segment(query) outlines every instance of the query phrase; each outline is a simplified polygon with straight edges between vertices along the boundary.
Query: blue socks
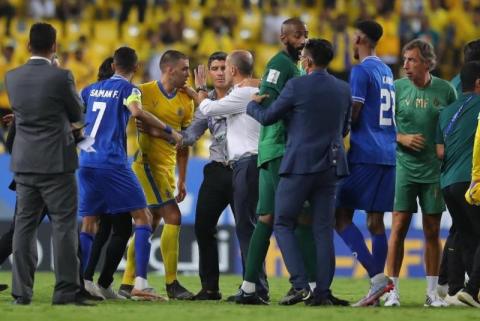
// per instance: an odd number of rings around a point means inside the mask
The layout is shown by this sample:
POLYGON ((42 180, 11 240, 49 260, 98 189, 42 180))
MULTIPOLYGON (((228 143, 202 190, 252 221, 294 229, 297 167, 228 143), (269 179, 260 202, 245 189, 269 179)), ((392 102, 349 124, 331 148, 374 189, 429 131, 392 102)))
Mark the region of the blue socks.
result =
POLYGON ((352 223, 343 230, 344 231, 338 232, 340 236, 351 250, 358 260, 367 271, 370 277, 372 277, 379 273, 383 272, 383 267, 379 271, 375 260, 373 256, 369 251, 365 243, 364 237, 358 228, 352 223))
POLYGON ((94 239, 94 234, 89 233, 85 232, 81 232, 80 235, 80 239, 81 257, 82 261, 81 263, 82 271, 85 272, 85 270, 88 264, 88 261, 90 257, 92 247, 94 239))
POLYGON ((371 234, 372 242, 372 254, 375 261, 376 268, 379 273, 383 272, 384 271, 387 255, 388 248, 388 244, 387 240, 386 233, 381 233, 383 234, 376 234, 378 235, 371 234))
POLYGON ((151 244, 149 239, 152 233, 152 229, 150 225, 140 225, 135 227, 135 256, 136 272, 136 276, 145 279, 147 278, 147 271, 149 259, 150 254, 151 244))

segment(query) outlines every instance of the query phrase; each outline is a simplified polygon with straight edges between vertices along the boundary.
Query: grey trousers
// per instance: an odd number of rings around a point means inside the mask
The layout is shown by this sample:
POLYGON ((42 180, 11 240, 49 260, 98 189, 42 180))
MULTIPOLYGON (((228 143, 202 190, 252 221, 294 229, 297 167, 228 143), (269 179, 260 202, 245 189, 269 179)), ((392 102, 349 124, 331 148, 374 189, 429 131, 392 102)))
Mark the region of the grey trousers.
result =
MULTIPOLYGON (((259 171, 257 165, 257 155, 243 158, 234 163, 232 179, 233 185, 234 211, 234 215, 236 227, 236 232, 240 247, 242 262, 242 273, 245 274, 245 263, 248 256, 248 251, 251 239, 257 220, 256 209, 258 200, 259 178, 259 171)), ((265 272, 264 265, 259 273, 259 280, 256 285, 257 292, 261 294, 268 294, 269 288, 265 272)))
POLYGON ((72 172, 62 174, 16 174, 15 179, 17 186, 17 212, 15 218, 15 227, 13 241, 12 288, 12 296, 16 298, 21 297, 30 301, 33 294, 34 273, 37 263, 37 252, 36 241, 38 221, 44 207, 48 207, 52 226, 52 237, 55 275, 56 279, 52 301, 56 303, 74 301, 80 288, 79 271, 79 261, 77 257, 78 243, 77 216, 77 189, 75 176, 72 172))

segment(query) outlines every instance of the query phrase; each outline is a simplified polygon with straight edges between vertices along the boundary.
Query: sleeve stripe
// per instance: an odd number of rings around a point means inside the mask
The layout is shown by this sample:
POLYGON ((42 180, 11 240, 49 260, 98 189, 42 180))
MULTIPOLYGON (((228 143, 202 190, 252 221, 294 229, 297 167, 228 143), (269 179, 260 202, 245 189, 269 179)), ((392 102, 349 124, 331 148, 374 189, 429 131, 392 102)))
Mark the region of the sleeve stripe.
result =
POLYGON ((356 96, 352 96, 352 100, 358 102, 364 103, 365 102, 365 98, 356 96))

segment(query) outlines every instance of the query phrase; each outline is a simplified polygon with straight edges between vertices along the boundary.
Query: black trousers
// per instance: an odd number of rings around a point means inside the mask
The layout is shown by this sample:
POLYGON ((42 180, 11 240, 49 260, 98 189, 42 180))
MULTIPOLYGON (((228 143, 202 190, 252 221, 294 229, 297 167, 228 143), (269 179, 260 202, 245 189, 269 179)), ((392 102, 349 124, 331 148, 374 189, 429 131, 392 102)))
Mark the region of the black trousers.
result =
POLYGON ((471 205, 466 202, 464 195, 469 186, 470 182, 463 182, 450 185, 443 189, 443 193, 446 204, 450 212, 455 229, 455 233, 453 239, 453 251, 449 250, 448 254, 449 268, 449 287, 453 288, 449 293, 453 294, 454 291, 463 287, 463 281, 461 286, 459 285, 460 279, 457 275, 454 268, 458 259, 458 255, 455 250, 461 248, 461 257, 465 268, 470 278, 465 288, 471 295, 476 297, 478 293, 480 285, 480 207, 471 205), (451 284, 450 276, 457 276, 457 281, 451 284))
POLYGON ((112 228, 112 221, 110 215, 101 215, 99 221, 99 225, 97 233, 95 235, 90 257, 85 268, 84 279, 87 280, 93 281, 93 277, 104 246, 107 242, 110 237, 111 232, 112 228))
MULTIPOLYGON (((10 229, 5 233, 0 236, 0 265, 2 265, 5 261, 12 253, 12 249, 13 237, 15 225, 15 217, 14 217, 10 226, 10 229)), ((46 207, 43 211, 41 216, 39 220, 39 224, 42 224, 41 223, 47 214, 47 210, 46 207)), ((15 207, 15 211, 16 213, 16 209, 15 207)))
POLYGON ((464 284, 466 268, 464 267, 462 255, 463 252, 461 248, 455 248, 454 244, 457 232, 454 224, 452 224, 447 238, 444 247, 442 255, 440 267, 438 284, 442 285, 449 284, 449 294, 454 295, 458 290, 463 288, 464 284), (451 260, 452 257, 455 260, 451 260))
POLYGON ((217 237, 217 225, 220 215, 229 204, 234 211, 232 177, 232 169, 220 163, 212 161, 205 166, 203 171, 204 175, 203 181, 200 187, 196 209, 195 226, 195 232, 199 249, 199 273, 203 290, 219 291, 219 263, 217 237))

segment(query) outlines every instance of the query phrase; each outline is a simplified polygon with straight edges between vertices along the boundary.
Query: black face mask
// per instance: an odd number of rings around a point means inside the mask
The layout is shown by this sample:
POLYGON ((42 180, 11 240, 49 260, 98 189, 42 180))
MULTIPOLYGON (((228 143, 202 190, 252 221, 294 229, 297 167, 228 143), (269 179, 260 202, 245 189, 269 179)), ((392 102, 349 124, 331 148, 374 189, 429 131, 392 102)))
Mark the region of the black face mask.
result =
POLYGON ((301 54, 302 48, 303 50, 304 45, 300 46, 301 47, 296 48, 292 45, 289 43, 287 43, 286 48, 287 51, 290 57, 296 62, 298 62, 301 54))

